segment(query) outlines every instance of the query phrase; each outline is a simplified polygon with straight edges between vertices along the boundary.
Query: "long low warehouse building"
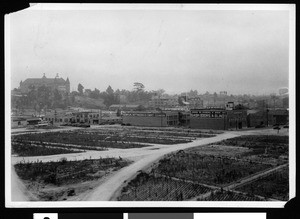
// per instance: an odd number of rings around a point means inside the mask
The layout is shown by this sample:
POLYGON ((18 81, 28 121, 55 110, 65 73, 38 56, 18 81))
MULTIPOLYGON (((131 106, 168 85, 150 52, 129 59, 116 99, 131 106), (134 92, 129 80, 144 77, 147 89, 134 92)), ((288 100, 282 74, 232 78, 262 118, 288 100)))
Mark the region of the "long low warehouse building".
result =
POLYGON ((124 125, 125 124, 129 124, 135 126, 141 126, 160 127, 173 126, 177 126, 179 122, 179 119, 178 112, 123 112, 122 116, 124 125))
POLYGON ((191 109, 190 126, 190 128, 197 129, 203 129, 222 130, 237 129, 241 129, 245 127, 247 127, 247 114, 246 110, 237 110, 215 109, 191 109))

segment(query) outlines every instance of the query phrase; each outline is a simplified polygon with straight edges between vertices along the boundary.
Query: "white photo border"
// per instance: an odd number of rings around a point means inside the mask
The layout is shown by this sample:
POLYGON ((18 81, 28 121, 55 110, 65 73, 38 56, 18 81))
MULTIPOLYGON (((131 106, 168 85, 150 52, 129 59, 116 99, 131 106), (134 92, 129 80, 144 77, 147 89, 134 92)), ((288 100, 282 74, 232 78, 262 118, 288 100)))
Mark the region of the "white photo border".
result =
MULTIPOLYGON (((95 201, 91 202, 87 201, 75 201, 77 202, 68 201, 64 202, 58 201, 45 202, 41 201, 28 201, 26 202, 12 201, 11 192, 13 188, 11 188, 11 122, 11 88, 10 37, 10 15, 6 15, 5 18, 5 140, 5 206, 9 208, 86 208, 94 207, 101 208, 113 207, 117 208, 148 207, 152 208, 157 207, 186 208, 212 207, 223 208, 283 208, 286 202, 254 201, 249 202, 245 201, 215 201, 211 202, 189 201, 183 201, 179 202, 171 201, 164 202, 142 201, 95 201)), ((296 171, 295 130, 296 125, 295 100, 295 9, 295 4, 69 4, 39 3, 25 10, 117 10, 272 10, 285 10, 289 11, 289 127, 289 191, 290 199, 294 197, 296 193, 295 186, 296 179, 295 175, 296 171)))

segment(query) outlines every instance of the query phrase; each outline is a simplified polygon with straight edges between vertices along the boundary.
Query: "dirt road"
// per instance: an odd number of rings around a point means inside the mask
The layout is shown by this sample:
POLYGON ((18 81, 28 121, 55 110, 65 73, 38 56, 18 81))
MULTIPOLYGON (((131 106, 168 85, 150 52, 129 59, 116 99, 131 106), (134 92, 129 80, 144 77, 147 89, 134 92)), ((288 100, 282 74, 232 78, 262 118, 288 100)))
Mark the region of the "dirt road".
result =
POLYGON ((94 190, 95 191, 85 198, 86 201, 106 201, 110 200, 116 191, 120 189, 124 183, 124 181, 132 178, 136 175, 139 170, 145 169, 163 156, 174 151, 181 150, 197 146, 203 146, 207 144, 219 141, 230 138, 237 137, 237 134, 225 133, 212 138, 200 139, 190 143, 174 145, 170 145, 166 147, 162 147, 158 150, 152 150, 151 153, 147 153, 139 156, 139 158, 131 165, 122 169, 115 174, 104 183, 94 190))

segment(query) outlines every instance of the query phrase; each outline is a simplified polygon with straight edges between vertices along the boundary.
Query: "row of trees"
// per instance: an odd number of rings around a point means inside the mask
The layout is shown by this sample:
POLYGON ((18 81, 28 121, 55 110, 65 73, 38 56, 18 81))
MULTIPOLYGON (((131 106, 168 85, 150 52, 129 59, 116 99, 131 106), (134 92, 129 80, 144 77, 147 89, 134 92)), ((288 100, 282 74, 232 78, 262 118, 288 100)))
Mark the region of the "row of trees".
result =
POLYGON ((39 87, 31 86, 28 93, 22 96, 12 96, 12 104, 14 108, 21 110, 27 108, 31 108, 38 112, 44 109, 65 108, 71 105, 76 105, 76 96, 83 96, 98 100, 102 99, 104 104, 108 107, 113 104, 128 103, 133 103, 137 104, 144 103, 149 101, 153 95, 161 95, 165 90, 151 91, 145 91, 145 87, 142 83, 136 82, 133 86, 133 90, 130 91, 125 89, 121 90, 117 89, 116 91, 109 85, 106 90, 101 92, 96 87, 94 90, 88 89, 84 89, 84 86, 80 83, 78 84, 77 91, 74 91, 69 94, 60 92, 56 89, 54 90, 44 85, 39 87))
POLYGON ((95 88, 94 90, 88 89, 84 90, 84 86, 82 84, 78 84, 77 91, 74 91, 70 94, 75 95, 86 96, 93 99, 102 99, 104 100, 104 104, 108 107, 113 104, 128 103, 142 103, 147 102, 152 99, 151 98, 152 96, 157 95, 162 95, 165 91, 162 89, 155 91, 145 91, 145 86, 141 83, 136 81, 133 85, 133 90, 130 91, 125 89, 120 90, 120 89, 115 90, 109 85, 105 91, 102 92, 101 93, 99 89, 95 88))
POLYGON ((43 109, 56 108, 64 108, 70 105, 71 101, 72 101, 69 95, 61 93, 56 89, 52 90, 52 89, 44 85, 37 88, 33 85, 29 87, 29 92, 25 95, 20 96, 16 97, 12 96, 12 106, 16 108, 21 110, 24 108, 32 108, 38 112, 39 112, 43 109))

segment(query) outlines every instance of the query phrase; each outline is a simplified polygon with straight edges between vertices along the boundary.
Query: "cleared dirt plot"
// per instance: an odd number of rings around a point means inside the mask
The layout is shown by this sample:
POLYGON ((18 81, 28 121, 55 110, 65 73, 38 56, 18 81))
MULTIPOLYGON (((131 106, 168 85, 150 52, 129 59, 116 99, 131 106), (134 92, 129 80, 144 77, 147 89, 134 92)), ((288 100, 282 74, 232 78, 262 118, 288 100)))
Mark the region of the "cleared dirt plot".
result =
POLYGON ((289 173, 288 168, 283 168, 283 169, 279 171, 265 177, 259 179, 249 184, 247 184, 236 189, 236 190, 244 192, 251 194, 263 196, 267 198, 271 198, 279 200, 286 201, 289 199, 289 173))
POLYGON ((258 197, 253 195, 243 194, 238 193, 231 191, 225 191, 220 190, 216 191, 213 191, 208 197, 202 198, 198 198, 197 201, 263 201, 264 199, 258 197))
POLYGON ((202 183, 212 185, 224 186, 235 181, 253 174, 270 168, 272 167, 272 165, 266 164, 259 164, 246 161, 242 160, 234 159, 226 157, 218 157, 211 155, 209 156, 196 153, 188 153, 184 151, 179 151, 168 156, 160 160, 158 166, 155 170, 155 173, 163 174, 164 175, 178 178, 191 180, 198 183, 202 183))
POLYGON ((235 138, 226 140, 212 144, 215 145, 241 147, 250 149, 246 152, 241 154, 240 158, 248 159, 254 162, 266 162, 275 165, 280 165, 288 162, 288 158, 289 138, 288 136, 262 135, 260 136, 256 135, 250 136, 242 136, 235 138))
POLYGON ((16 142, 12 142, 12 155, 20 156, 24 157, 29 156, 40 156, 51 155, 60 154, 75 153, 79 153, 84 151, 78 150, 74 150, 65 148, 57 147, 59 146, 52 147, 42 143, 23 142, 14 141, 16 142))
POLYGON ((127 186, 122 189, 121 194, 118 198, 119 201, 182 201, 205 193, 212 190, 210 188, 200 185, 189 182, 179 180, 175 180, 168 177, 164 177, 156 176, 144 172, 140 172, 134 180, 130 181, 127 186))
POLYGON ((27 163, 23 162, 13 165, 17 174, 24 183, 29 191, 39 199, 37 200, 46 201, 66 200, 73 196, 75 196, 88 190, 93 188, 93 186, 99 185, 99 179, 130 164, 132 162, 130 161, 122 159, 106 158, 100 159, 92 159, 77 161, 67 161, 65 158, 57 162, 29 162, 27 163))

